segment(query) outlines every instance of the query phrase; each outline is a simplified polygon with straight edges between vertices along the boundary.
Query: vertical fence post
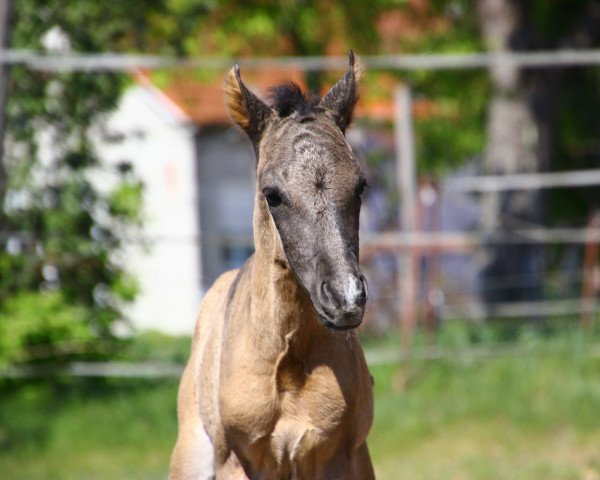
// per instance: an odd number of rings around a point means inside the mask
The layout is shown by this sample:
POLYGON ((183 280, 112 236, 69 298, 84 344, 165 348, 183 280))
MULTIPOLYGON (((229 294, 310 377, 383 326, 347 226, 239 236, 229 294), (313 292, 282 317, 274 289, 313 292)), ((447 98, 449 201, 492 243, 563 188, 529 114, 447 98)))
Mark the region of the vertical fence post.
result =
MULTIPOLYGON (((440 246, 429 247, 426 257, 427 259, 427 268, 425 273, 421 272, 424 276, 424 300, 423 323, 428 343, 433 345, 435 333, 437 326, 437 316, 440 303, 440 246)), ((422 232, 431 232, 438 233, 441 228, 441 204, 439 191, 437 183, 433 179, 429 179, 421 183, 419 190, 419 205, 421 205, 421 210, 428 212, 428 216, 430 223, 425 230, 421 219, 421 225, 419 229, 422 232)))
MULTIPOLYGON (((394 127, 396 158, 396 175, 397 187, 401 204, 400 215, 400 225, 404 232, 410 235, 416 231, 416 209, 417 205, 416 168, 412 119, 412 104, 410 88, 406 85, 399 85, 394 92, 394 114, 395 118, 394 127)), ((401 317, 402 346, 406 352, 410 349, 418 318, 417 303, 418 286, 417 282, 418 268, 414 248, 409 246, 406 254, 399 255, 398 270, 401 317)))
MULTIPOLYGON (((0 64, 0 234, 4 229, 5 225, 4 208, 4 199, 6 192, 8 180, 7 176, 4 147, 5 132, 7 120, 6 107, 8 99, 8 91, 10 67, 7 63, 0 64)), ((0 3, 0 51, 6 52, 10 46, 11 29, 12 25, 13 4, 13 0, 2 0, 0 3)))
MULTIPOLYGON (((585 246, 583 273, 583 279, 581 303, 580 326, 585 329, 591 328, 593 324, 593 318, 596 314, 595 301, 599 286, 598 272, 599 244, 598 240, 589 240, 585 246)), ((588 225, 588 231, 594 231, 600 228, 600 211, 595 211, 591 216, 588 225)))

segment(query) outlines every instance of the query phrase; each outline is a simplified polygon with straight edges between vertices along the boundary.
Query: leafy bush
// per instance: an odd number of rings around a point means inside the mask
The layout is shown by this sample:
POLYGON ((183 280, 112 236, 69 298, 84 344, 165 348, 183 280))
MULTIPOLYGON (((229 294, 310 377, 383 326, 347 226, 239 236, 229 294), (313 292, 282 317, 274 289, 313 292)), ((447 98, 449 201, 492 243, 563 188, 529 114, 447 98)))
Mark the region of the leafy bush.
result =
POLYGON ((12 363, 44 358, 50 355, 81 353, 85 346, 91 342, 93 337, 85 321, 86 317, 86 312, 85 308, 67 301, 59 291, 42 293, 22 292, 6 300, 0 313, 1 320, 0 325, 0 364, 12 363))
MULTIPOLYGON (((99 130, 106 117, 117 105, 123 89, 129 81, 126 75, 109 72, 43 72, 16 66, 10 71, 6 151, 2 160, 6 170, 6 191, 0 191, 0 363, 20 362, 42 358, 62 359, 84 352, 96 351, 101 342, 115 343, 113 333, 115 323, 123 318, 122 305, 136 297, 137 283, 126 270, 118 255, 126 239, 137 235, 142 222, 141 207, 143 186, 130 168, 106 166, 95 149, 99 130), (100 172, 111 187, 101 187, 97 179, 100 172)), ((36 51, 44 50, 43 40, 50 31, 62 37, 70 50, 82 53, 112 49, 114 41, 126 49, 132 31, 142 34, 145 16, 162 7, 162 2, 133 11, 119 4, 100 4, 86 1, 86 6, 55 0, 25 0, 15 3, 11 43, 14 48, 36 51)))

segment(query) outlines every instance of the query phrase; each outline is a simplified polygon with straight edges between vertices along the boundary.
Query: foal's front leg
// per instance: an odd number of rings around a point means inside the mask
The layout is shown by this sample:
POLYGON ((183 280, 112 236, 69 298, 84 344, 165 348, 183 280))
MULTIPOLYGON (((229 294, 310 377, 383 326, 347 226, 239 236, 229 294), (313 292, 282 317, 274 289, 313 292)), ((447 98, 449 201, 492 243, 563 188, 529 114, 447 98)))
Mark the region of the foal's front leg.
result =
POLYGON ((214 450, 210 439, 205 430, 201 419, 195 407, 196 403, 195 392, 195 379, 192 366, 194 356, 184 370, 178 393, 178 436, 176 445, 172 454, 168 480, 210 480, 214 478, 214 450))
POLYGON ((356 451, 356 455, 354 459, 354 466, 355 478, 358 480, 375 480, 375 475, 366 442, 356 451))

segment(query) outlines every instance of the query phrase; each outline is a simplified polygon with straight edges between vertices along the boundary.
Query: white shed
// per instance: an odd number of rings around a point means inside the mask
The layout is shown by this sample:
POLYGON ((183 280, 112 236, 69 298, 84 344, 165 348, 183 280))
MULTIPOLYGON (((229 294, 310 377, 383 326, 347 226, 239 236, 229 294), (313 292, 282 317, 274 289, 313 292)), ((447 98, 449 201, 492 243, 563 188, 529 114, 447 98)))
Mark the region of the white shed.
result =
POLYGON ((138 83, 125 92, 116 111, 108 118, 102 140, 98 146, 99 154, 108 164, 131 163, 136 175, 144 184, 144 225, 141 237, 147 240, 145 248, 135 241, 127 246, 123 257, 128 269, 140 282, 140 292, 135 302, 126 308, 126 313, 136 329, 155 329, 174 334, 192 333, 202 292, 202 270, 199 243, 200 236, 199 223, 195 136, 196 128, 184 112, 152 85, 138 83))

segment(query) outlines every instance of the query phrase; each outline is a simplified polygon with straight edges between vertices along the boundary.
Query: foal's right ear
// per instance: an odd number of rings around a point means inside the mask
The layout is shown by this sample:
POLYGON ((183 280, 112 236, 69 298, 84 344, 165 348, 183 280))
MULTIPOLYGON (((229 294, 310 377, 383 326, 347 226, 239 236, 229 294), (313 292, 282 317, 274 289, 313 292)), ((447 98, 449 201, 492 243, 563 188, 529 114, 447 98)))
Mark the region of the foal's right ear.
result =
POLYGON ((258 144, 263 133, 273 112, 267 105, 249 90, 244 84, 241 79, 238 65, 236 64, 230 70, 227 76, 225 87, 226 99, 229 112, 234 121, 246 132, 254 144, 258 144))

